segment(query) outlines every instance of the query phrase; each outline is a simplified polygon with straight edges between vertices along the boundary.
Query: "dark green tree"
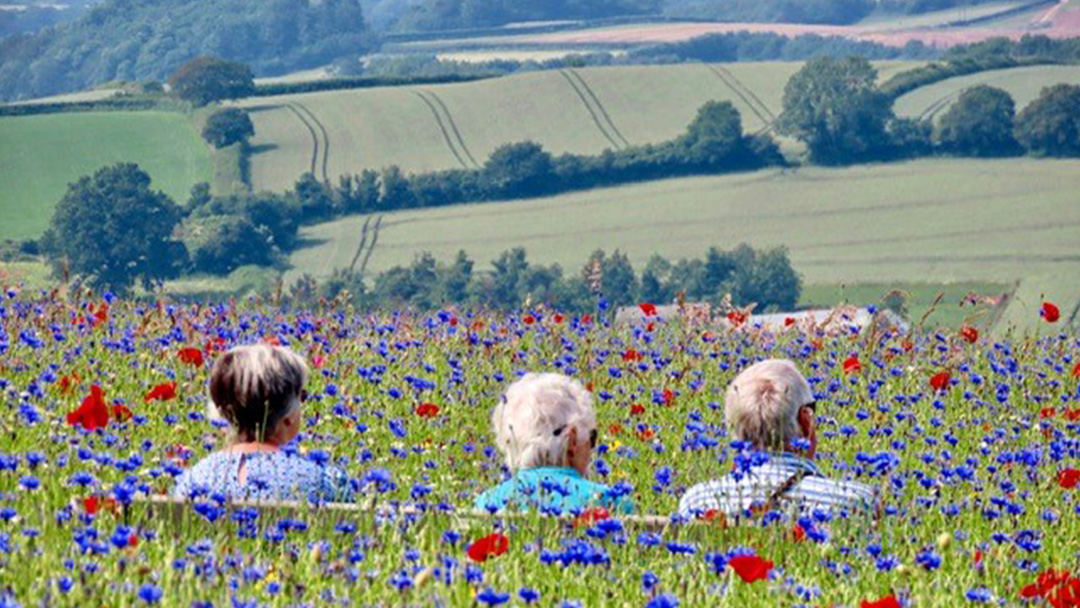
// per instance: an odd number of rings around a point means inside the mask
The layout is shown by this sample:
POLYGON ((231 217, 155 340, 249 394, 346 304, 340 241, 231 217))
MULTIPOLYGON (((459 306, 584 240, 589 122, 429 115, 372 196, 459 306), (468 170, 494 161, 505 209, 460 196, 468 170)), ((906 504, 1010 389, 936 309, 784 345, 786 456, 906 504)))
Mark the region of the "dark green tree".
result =
POLYGON ((1043 89, 1039 97, 1025 108, 1017 118, 1015 133, 1018 140, 1030 153, 1043 156, 1072 157, 1080 156, 1080 85, 1059 84, 1043 89))
POLYGON ((806 142, 812 160, 825 164, 841 164, 877 157, 887 150, 886 124, 892 116, 891 100, 878 89, 876 84, 877 72, 866 59, 854 57, 842 59, 821 57, 809 61, 786 84, 783 99, 783 110, 779 125, 782 131, 806 142))
POLYGON ((213 113, 207 120, 202 131, 202 137, 210 144, 219 149, 238 143, 245 142, 255 134, 254 126, 247 112, 238 108, 226 108, 213 113))
POLYGON ((193 59, 174 72, 168 81, 173 94, 198 106, 203 106, 216 101, 245 97, 254 92, 254 78, 251 68, 241 63, 206 56, 193 59))
POLYGON ((462 304, 466 303, 470 297, 469 290, 473 277, 473 271, 474 263, 468 257, 464 250, 460 250, 451 264, 442 274, 441 280, 443 294, 446 301, 451 303, 462 304))
POLYGON ((512 197, 536 195, 549 189, 554 175, 554 165, 551 155, 535 142, 520 142, 500 146, 490 155, 483 168, 485 184, 488 189, 502 196, 512 197))
POLYGON ((333 200, 328 189, 309 172, 305 172, 295 184, 294 195, 303 221, 312 221, 326 218, 330 216, 334 207, 333 200))
POLYGON ((1018 152, 1018 145, 1013 135, 1015 112, 1015 104, 1010 94, 1001 89, 985 85, 980 85, 965 90, 953 105, 942 117, 936 129, 935 140, 945 150, 956 154, 985 157, 1010 155, 1018 152))
POLYGON ((253 224, 249 219, 241 215, 202 217, 184 222, 184 242, 189 254, 195 271, 217 275, 224 275, 243 265, 267 266, 275 262, 278 250, 274 245, 272 236, 266 227, 253 224))
POLYGON ((695 118, 688 127, 687 132, 679 140, 690 163, 699 165, 712 166, 727 163, 731 157, 741 150, 743 141, 741 118, 731 101, 709 101, 699 109, 695 118))
POLYGON ((801 292, 801 279, 791 265, 786 248, 777 248, 757 252, 747 246, 743 255, 736 249, 736 256, 742 258, 739 262, 730 284, 730 292, 735 303, 741 306, 756 302, 758 311, 769 310, 787 311, 794 310, 801 292))
POLYGON ((91 176, 84 176, 70 186, 56 208, 48 231, 43 240, 47 252, 56 264, 66 259, 72 271, 87 278, 92 285, 126 292, 139 280, 145 288, 150 288, 164 280, 176 276, 188 257, 183 244, 173 238, 173 232, 183 214, 181 208, 162 192, 151 190, 151 177, 135 164, 122 163, 100 169, 91 176))

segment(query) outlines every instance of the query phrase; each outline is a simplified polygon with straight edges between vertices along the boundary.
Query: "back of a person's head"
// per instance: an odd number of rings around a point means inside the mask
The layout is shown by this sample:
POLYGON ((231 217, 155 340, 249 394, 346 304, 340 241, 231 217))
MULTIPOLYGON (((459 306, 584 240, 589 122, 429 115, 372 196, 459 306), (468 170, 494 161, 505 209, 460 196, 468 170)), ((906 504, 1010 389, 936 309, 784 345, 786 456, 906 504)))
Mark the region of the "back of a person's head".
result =
POLYGON ((300 397, 309 372, 303 359, 288 348, 260 343, 231 349, 216 360, 211 371, 210 394, 218 415, 229 422, 240 439, 251 441, 262 439, 274 429, 279 421, 300 405, 300 397))
POLYGON ((751 442, 758 450, 775 451, 787 451, 791 441, 799 437, 798 412, 801 407, 813 402, 813 395, 809 385, 792 361, 773 359, 757 363, 743 370, 729 385, 725 399, 725 415, 729 432, 733 438, 751 442))
POLYGON ((492 424, 498 447, 505 457, 508 467, 514 470, 542 466, 564 466, 569 430, 572 426, 579 435, 594 430, 596 425, 591 395, 579 381, 561 374, 547 373, 539 374, 531 373, 524 376, 509 387, 492 413, 492 424))

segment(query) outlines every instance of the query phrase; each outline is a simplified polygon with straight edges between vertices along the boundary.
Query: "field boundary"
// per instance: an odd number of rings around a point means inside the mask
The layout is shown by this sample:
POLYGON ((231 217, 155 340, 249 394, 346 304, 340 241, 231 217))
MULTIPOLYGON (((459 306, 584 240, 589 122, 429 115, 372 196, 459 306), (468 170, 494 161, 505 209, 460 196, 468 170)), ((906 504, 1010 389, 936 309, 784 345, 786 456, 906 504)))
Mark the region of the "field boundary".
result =
MULTIPOLYGON (((572 71, 567 69, 559 70, 559 72, 576 94, 589 113, 594 123, 603 136, 612 144, 617 151, 629 144, 622 144, 616 136, 617 131, 609 131, 597 110, 590 102, 589 98, 579 85, 571 75, 572 71)), ((599 101, 594 98, 593 99, 599 106, 599 101)))

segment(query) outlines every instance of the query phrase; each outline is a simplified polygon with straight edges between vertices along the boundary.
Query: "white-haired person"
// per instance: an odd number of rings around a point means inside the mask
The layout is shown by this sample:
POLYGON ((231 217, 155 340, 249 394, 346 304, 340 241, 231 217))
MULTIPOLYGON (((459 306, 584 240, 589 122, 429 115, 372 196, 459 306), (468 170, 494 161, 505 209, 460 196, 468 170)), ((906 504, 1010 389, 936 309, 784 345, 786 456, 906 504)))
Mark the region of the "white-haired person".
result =
POLYGON ((738 466, 729 475, 690 487, 680 499, 679 514, 684 517, 700 517, 721 514, 727 519, 736 519, 765 511, 820 508, 856 510, 873 509, 877 501, 875 489, 860 482, 827 478, 814 462, 817 444, 816 429, 816 402, 808 382, 791 361, 774 359, 759 362, 742 371, 730 384, 725 395, 725 418, 730 437, 752 445, 752 451, 763 454, 755 464, 753 456, 745 460, 758 466, 738 466))
POLYGON ((634 506, 621 488, 613 488, 587 479, 589 464, 598 439, 597 425, 591 395, 580 382, 564 375, 549 373, 529 373, 509 386, 493 411, 491 419, 497 447, 504 457, 509 478, 478 496, 474 503, 475 508, 493 513, 506 508, 526 511, 533 508, 548 514, 579 514, 593 507, 605 508, 612 513, 632 513, 634 506))
POLYGON ((324 458, 315 459, 300 456, 295 449, 285 447, 299 435, 303 421, 301 415, 308 369, 303 359, 288 348, 261 343, 231 349, 215 361, 210 376, 211 415, 229 422, 233 434, 228 446, 207 456, 179 476, 172 492, 174 496, 186 498, 218 494, 230 499, 290 499, 322 502, 352 500, 352 494, 345 473, 336 467, 326 466, 324 458))

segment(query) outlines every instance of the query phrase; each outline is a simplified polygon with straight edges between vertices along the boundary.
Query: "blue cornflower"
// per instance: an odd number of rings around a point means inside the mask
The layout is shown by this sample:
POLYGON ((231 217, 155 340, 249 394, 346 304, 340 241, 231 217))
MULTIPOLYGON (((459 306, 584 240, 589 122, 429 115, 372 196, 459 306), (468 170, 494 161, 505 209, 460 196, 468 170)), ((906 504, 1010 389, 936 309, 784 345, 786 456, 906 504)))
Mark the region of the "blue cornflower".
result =
POLYGON ((476 595, 477 600, 489 606, 497 606, 508 602, 511 597, 509 593, 499 593, 489 588, 488 588, 476 595))
POLYGON ((523 587, 518 592, 518 597, 527 604, 532 604, 539 600, 540 596, 539 592, 531 588, 523 587))
POLYGON ((651 599, 647 604, 645 608, 676 608, 680 603, 678 599, 672 594, 660 594, 651 599))
POLYGON ((139 599, 148 604, 155 604, 159 603, 163 595, 162 589, 152 584, 147 584, 140 587, 138 591, 138 595, 139 599))

